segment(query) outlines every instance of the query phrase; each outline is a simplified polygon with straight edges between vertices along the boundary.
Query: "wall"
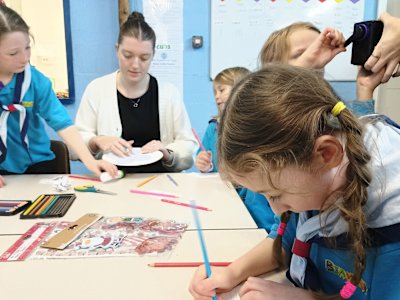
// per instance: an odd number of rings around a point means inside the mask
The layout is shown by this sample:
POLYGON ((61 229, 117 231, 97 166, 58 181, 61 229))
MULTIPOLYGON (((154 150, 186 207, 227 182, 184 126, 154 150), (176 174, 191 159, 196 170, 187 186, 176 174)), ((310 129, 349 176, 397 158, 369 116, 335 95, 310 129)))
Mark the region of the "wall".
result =
MULTIPOLYGON (((74 62, 73 61, 76 95, 76 104, 66 106, 73 117, 74 116, 84 89, 90 80, 113 71, 117 66, 114 46, 118 36, 118 0, 69 0, 71 9, 71 31, 74 62)), ((216 112, 209 75, 210 19, 210 0, 185 0, 184 6, 184 97, 187 109, 193 126, 201 137, 204 133, 209 119, 216 112), (192 35, 202 35, 204 39, 204 48, 196 49, 191 48, 191 39, 192 35)), ((332 82, 333 87, 344 100, 351 100, 355 98, 355 84, 353 80, 349 82, 332 82)), ((376 15, 376 8, 377 0, 366 0, 366 19, 374 19, 376 15)), ((131 0, 131 9, 136 8, 141 12, 142 8, 141 1, 131 0)), ((74 172, 88 172, 80 164, 74 163, 72 167, 74 172)))

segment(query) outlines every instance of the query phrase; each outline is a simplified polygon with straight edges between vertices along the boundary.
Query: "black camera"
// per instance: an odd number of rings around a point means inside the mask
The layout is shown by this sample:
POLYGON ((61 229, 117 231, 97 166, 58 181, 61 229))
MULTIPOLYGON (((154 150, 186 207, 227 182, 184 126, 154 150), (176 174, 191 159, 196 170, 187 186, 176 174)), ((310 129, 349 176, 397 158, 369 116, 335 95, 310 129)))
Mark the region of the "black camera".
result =
POLYGON ((373 53, 375 45, 379 42, 383 31, 383 23, 380 21, 363 21, 365 22, 355 23, 353 33, 346 41, 344 45, 346 47, 352 42, 353 42, 351 62, 354 65, 363 65, 371 55, 373 53))

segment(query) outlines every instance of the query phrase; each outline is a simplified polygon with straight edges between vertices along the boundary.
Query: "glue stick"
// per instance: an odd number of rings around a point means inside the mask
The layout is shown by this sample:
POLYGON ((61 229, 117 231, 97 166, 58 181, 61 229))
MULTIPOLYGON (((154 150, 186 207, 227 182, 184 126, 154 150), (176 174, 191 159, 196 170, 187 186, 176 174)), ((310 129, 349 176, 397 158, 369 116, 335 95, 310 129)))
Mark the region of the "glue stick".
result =
POLYGON ((112 177, 108 172, 102 172, 100 176, 100 180, 103 182, 107 182, 115 179, 119 179, 124 177, 125 175, 124 171, 120 170, 119 169, 116 177, 112 177))

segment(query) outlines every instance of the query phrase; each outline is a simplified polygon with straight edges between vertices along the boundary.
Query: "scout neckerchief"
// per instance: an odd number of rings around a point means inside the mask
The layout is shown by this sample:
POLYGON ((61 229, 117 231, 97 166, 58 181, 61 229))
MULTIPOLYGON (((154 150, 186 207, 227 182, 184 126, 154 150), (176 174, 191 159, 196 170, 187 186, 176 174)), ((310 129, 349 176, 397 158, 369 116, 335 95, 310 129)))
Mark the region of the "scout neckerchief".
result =
MULTIPOLYGON (((396 147, 400 141, 400 128, 391 120, 382 116, 375 115, 370 116, 375 122, 367 127, 366 136, 364 140, 368 145, 372 157, 371 164, 373 179, 368 189, 368 200, 364 208, 364 211, 367 217, 367 227, 378 231, 392 225, 400 223, 400 175, 399 155, 396 147), (392 143, 386 142, 383 148, 376 149, 380 137, 387 141, 391 141, 392 143)), ((311 216, 309 212, 304 212, 300 213, 296 232, 296 238, 292 250, 293 253, 290 264, 289 273, 292 281, 298 286, 311 288, 307 284, 306 276, 308 267, 313 267, 309 257, 310 250, 312 241, 319 237, 335 237, 347 232, 348 228, 347 222, 342 218, 338 209, 330 212, 326 211, 319 215, 311 216), (325 227, 321 228, 321 222, 325 227)))
POLYGON ((27 133, 28 125, 28 120, 25 107, 22 104, 22 100, 28 89, 30 85, 31 81, 31 73, 30 66, 28 63, 24 71, 16 75, 16 85, 15 83, 13 102, 12 104, 6 105, 0 102, 0 106, 2 110, 0 117, 0 163, 6 159, 7 151, 7 121, 10 113, 15 113, 19 112, 20 134, 22 146, 28 151, 28 145, 29 145, 27 133))

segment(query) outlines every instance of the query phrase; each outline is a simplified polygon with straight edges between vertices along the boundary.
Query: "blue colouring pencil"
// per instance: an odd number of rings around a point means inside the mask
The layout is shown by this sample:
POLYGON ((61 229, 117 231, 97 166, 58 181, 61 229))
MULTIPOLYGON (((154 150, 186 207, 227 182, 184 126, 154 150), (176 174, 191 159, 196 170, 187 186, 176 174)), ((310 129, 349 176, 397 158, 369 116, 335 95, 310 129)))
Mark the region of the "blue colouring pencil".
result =
MULTIPOLYGON (((191 201, 193 217, 194 217, 195 223, 199 238, 201 246, 203 257, 207 275, 207 277, 211 277, 211 270, 209 261, 207 253, 203 236, 201 228, 200 221, 197 210, 195 207, 196 205, 195 201, 191 201)), ((217 300, 217 296, 213 296, 212 300, 217 300)))
POLYGON ((171 175, 168 174, 166 175, 171 182, 176 186, 178 186, 178 184, 175 180, 171 175))

